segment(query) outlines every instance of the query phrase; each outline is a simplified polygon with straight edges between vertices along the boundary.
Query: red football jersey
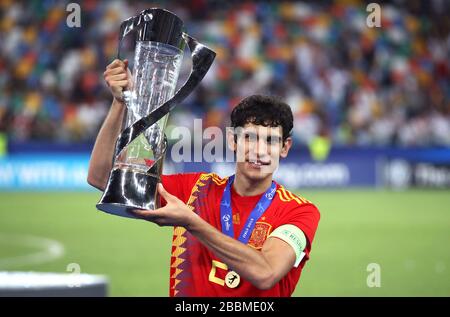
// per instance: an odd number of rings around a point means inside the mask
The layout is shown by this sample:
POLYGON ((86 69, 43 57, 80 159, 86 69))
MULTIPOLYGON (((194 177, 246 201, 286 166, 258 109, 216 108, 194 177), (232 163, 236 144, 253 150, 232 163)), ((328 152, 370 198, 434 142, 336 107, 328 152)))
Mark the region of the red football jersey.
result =
MULTIPOLYGON (((170 268, 170 296, 206 296, 223 297, 227 296, 238 297, 258 297, 262 296, 275 297, 280 296, 284 297, 291 296, 299 279, 302 269, 309 258, 312 243, 320 217, 318 209, 310 202, 293 194, 277 184, 276 195, 268 209, 258 220, 252 232, 248 245, 260 251, 269 234, 278 227, 285 224, 293 224, 302 230, 307 238, 308 242, 304 251, 306 255, 297 268, 293 267, 274 287, 268 290, 260 290, 242 278, 239 285, 235 288, 228 288, 225 283, 225 277, 228 272, 227 266, 222 262, 183 227, 174 227, 170 268)), ((189 173, 186 174, 162 175, 162 182, 167 191, 180 199, 202 218, 221 232, 220 209, 220 204, 227 179, 212 173, 189 173)), ((250 196, 241 196, 235 192, 232 185, 231 195, 235 240, 238 237, 249 215, 262 195, 250 196)), ((166 201, 162 200, 163 206, 166 201)))

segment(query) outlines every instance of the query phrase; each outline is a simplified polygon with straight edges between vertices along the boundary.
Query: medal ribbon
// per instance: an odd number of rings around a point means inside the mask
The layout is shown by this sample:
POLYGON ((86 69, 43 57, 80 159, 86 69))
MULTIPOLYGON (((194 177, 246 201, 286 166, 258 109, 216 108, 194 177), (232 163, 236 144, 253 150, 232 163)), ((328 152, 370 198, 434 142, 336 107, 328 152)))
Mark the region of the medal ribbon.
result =
MULTIPOLYGON (((256 224, 256 222, 264 213, 270 205, 274 197, 276 189, 276 184, 272 181, 270 188, 265 192, 258 202, 255 207, 250 214, 238 238, 238 241, 247 244, 253 230, 256 224)), ((220 211, 222 230, 223 233, 232 238, 234 238, 234 230, 232 220, 231 195, 231 187, 234 180, 235 175, 231 175, 228 179, 222 198, 220 206, 220 211)))

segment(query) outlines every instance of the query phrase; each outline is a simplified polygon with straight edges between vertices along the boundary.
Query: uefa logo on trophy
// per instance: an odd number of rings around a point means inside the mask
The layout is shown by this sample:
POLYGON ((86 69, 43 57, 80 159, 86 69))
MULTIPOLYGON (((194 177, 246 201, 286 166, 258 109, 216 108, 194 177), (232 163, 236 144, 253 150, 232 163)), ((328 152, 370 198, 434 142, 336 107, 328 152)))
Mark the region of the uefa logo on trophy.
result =
POLYGON ((138 15, 125 20, 120 26, 118 56, 121 60, 121 50, 124 37, 134 33, 135 39, 134 65, 132 71, 132 87, 122 93, 127 112, 124 127, 116 142, 113 166, 104 192, 97 206, 99 210, 124 217, 137 218, 127 211, 137 209, 155 209, 159 207, 159 196, 157 190, 167 146, 164 130, 170 111, 187 97, 203 79, 214 60, 216 54, 183 31, 183 21, 173 13, 163 9, 151 8, 143 11, 138 15), (176 86, 186 43, 190 49, 192 61, 192 69, 188 79, 180 89, 175 93, 176 86))

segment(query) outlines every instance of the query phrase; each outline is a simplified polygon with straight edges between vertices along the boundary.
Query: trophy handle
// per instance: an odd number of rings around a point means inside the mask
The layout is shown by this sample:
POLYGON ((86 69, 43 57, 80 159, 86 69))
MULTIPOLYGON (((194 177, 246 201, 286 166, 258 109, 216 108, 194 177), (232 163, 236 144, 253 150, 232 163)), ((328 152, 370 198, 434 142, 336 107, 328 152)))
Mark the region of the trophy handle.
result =
POLYGON ((163 117, 179 104, 191 93, 204 77, 215 59, 216 53, 204 45, 200 43, 194 38, 183 32, 183 37, 188 45, 191 52, 192 62, 192 68, 189 77, 182 87, 177 91, 173 97, 155 109, 146 116, 141 118, 130 126, 124 129, 116 141, 116 146, 115 157, 119 156, 126 146, 147 129, 163 117))

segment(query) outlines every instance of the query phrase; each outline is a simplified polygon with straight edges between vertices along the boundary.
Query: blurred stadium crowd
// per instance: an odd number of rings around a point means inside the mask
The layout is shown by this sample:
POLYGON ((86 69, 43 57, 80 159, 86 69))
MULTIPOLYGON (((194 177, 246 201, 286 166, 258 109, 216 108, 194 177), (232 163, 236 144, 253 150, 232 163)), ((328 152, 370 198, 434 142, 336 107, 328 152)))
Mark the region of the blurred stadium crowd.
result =
MULTIPOLYGON (((171 116, 171 124, 191 126, 194 118, 204 118, 203 126, 226 126, 229 111, 241 98, 254 93, 275 94, 283 97, 292 108, 295 116, 294 138, 298 143, 307 144, 316 136, 329 137, 334 144, 355 145, 390 145, 409 146, 450 145, 450 30, 448 1, 382 1, 381 28, 368 28, 366 5, 361 1, 287 2, 270 2, 190 1, 174 3, 79 0, 82 16, 80 28, 69 28, 66 23, 68 1, 33 0, 29 1, 2 0, 0 6, 0 132, 5 132, 11 140, 45 140, 69 142, 92 142, 112 100, 102 77, 105 66, 115 58, 118 43, 117 34, 120 22, 146 8, 157 6, 171 10, 185 21, 187 32, 213 48, 218 54, 214 65, 200 86, 171 116)), ((184 62, 180 82, 189 72, 189 62, 184 62)))

